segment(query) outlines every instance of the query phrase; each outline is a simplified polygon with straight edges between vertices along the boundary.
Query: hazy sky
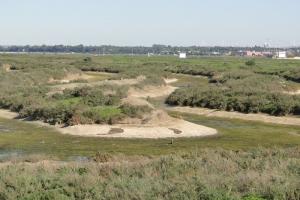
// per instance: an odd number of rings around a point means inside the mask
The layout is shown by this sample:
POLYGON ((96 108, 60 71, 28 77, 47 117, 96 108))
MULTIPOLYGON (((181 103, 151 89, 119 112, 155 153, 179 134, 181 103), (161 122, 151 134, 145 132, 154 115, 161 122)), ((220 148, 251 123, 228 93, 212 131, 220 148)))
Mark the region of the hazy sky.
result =
POLYGON ((291 46, 295 39, 297 47, 300 43, 300 0, 252 0, 248 1, 240 0, 154 0, 47 0, 0 0, 0 45, 40 45, 45 44, 52 45, 56 44, 75 45, 81 44, 86 45, 148 46, 155 44, 162 44, 174 46, 199 46, 204 44, 208 46, 249 46, 254 44, 262 46, 265 41, 271 40, 271 46, 291 46))

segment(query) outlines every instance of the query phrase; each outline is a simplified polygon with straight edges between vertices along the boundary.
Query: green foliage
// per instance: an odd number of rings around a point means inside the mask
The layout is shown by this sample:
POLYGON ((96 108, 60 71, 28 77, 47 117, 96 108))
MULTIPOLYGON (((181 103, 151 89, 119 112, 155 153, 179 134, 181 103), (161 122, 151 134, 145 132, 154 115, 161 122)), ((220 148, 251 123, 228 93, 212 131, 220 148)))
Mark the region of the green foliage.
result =
POLYGON ((265 199, 260 196, 262 195, 252 194, 246 194, 248 195, 244 195, 242 199, 245 200, 263 200, 265 199))
POLYGON ((245 64, 248 66, 254 66, 255 65, 255 61, 253 60, 248 60, 250 61, 246 61, 245 64))
POLYGON ((109 162, 112 158, 112 155, 108 153, 104 153, 99 151, 100 152, 97 152, 93 157, 92 155, 92 160, 96 162, 101 162, 101 163, 105 162, 109 162))
POLYGON ((132 118, 140 118, 140 119, 144 117, 142 116, 146 113, 152 112, 153 109, 151 108, 147 105, 134 105, 127 103, 123 104, 120 108, 122 109, 122 112, 132 118))
POLYGON ((292 166, 300 165, 300 158, 297 149, 290 151, 279 149, 260 149, 246 153, 239 150, 231 150, 199 148, 184 152, 174 152, 168 155, 147 157, 143 156, 134 156, 128 157, 121 155, 112 158, 111 154, 98 152, 93 158, 94 162, 57 162, 46 165, 40 162, 33 165, 28 165, 20 163, 4 163, 7 165, 0 168, 0 198, 6 199, 105 199, 229 199, 257 200, 268 199, 300 199, 299 175, 292 166))
POLYGON ((83 61, 87 62, 91 62, 93 60, 89 57, 87 57, 83 59, 85 60, 83 61))
POLYGON ((89 82, 85 79, 77 79, 69 81, 69 83, 87 83, 89 82))
POLYGON ((87 169, 83 167, 82 167, 78 169, 78 174, 80 175, 84 175, 82 174, 87 173, 87 169))
MULTIPOLYGON (((110 123, 112 117, 121 113, 123 111, 119 108, 115 108, 106 106, 102 106, 98 107, 88 108, 82 112, 81 116, 88 122, 100 124, 106 124, 110 123)), ((83 123, 84 125, 84 121, 79 123, 83 123)), ((70 119, 69 124, 71 121, 70 119)))
POLYGON ((215 72, 215 74, 209 81, 210 84, 195 84, 187 87, 179 88, 168 97, 166 102, 170 104, 179 105, 203 107, 223 110, 244 112, 249 113, 258 113, 262 112, 274 115, 287 115, 291 114, 298 115, 299 111, 300 100, 297 95, 291 95, 284 91, 294 87, 294 86, 280 77, 272 75, 262 74, 257 74, 250 70, 241 68, 220 72, 215 72))

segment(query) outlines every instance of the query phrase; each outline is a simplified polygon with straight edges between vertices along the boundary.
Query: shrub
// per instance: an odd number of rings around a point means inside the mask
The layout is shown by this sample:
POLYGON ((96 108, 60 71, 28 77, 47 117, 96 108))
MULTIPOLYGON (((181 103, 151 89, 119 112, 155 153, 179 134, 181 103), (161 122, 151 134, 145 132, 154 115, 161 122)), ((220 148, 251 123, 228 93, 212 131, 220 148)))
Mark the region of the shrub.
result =
POLYGON ((97 152, 93 157, 92 155, 92 160, 96 162, 108 162, 112 159, 112 155, 108 153, 104 152, 105 153, 98 151, 100 152, 97 152))
POLYGON ((256 194, 246 194, 248 195, 244 195, 242 199, 243 200, 264 200, 260 195, 256 194))
POLYGON ((245 63, 247 66, 254 66, 255 65, 255 61, 254 60, 250 60, 245 63))
POLYGON ((132 105, 128 103, 123 104, 120 108, 122 109, 123 113, 132 118, 140 118, 140 119, 144 117, 142 116, 146 113, 152 112, 152 110, 154 110, 147 105, 132 105))
POLYGON ((87 57, 83 59, 85 60, 83 61, 87 62, 91 62, 93 60, 89 57, 87 57))

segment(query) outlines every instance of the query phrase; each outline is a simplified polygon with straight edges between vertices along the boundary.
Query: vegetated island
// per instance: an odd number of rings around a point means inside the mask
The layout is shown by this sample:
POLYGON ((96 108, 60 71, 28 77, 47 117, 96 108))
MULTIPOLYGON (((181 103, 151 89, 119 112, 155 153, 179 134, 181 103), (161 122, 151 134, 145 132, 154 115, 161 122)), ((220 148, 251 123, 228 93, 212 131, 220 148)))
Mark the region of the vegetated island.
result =
MULTIPOLYGON (((161 96, 167 96, 177 88, 168 85, 167 83, 176 80, 166 78, 157 81, 155 76, 153 83, 147 83, 152 78, 137 74, 136 77, 127 77, 126 74, 122 75, 109 74, 106 72, 98 72, 97 76, 106 75, 109 77, 104 80, 90 81, 94 76, 77 73, 65 73, 65 76, 54 79, 52 76, 47 83, 49 88, 44 95, 43 103, 35 102, 36 104, 24 106, 23 102, 10 110, 19 112, 18 117, 28 119, 44 125, 49 124, 55 124, 55 128, 61 132, 75 135, 101 137, 114 137, 145 138, 190 137, 211 135, 218 133, 215 129, 191 123, 179 118, 170 117, 163 109, 156 108, 145 99, 161 96)), ((5 117, 17 117, 2 110, 0 116, 5 117)), ((2 66, 7 70, 8 64, 2 66)), ((84 62, 90 62, 90 59, 85 59, 84 62)), ((5 72, 12 74, 18 71, 10 72, 5 72)))

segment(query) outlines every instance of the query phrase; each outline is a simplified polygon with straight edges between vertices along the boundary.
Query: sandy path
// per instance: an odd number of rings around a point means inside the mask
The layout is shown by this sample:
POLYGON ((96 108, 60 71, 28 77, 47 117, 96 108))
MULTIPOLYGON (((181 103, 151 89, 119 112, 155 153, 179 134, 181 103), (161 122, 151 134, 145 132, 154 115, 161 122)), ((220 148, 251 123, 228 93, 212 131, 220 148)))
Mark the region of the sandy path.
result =
POLYGON ((271 116, 264 114, 247 114, 235 112, 220 111, 218 110, 202 108, 184 107, 167 107, 166 109, 173 111, 189 113, 208 116, 212 116, 226 118, 233 118, 247 120, 257 121, 261 121, 271 123, 281 124, 294 125, 300 125, 300 117, 298 116, 292 117, 282 116, 276 117, 278 116, 271 116))
POLYGON ((292 95, 299 94, 300 94, 300 90, 293 92, 287 92, 287 93, 292 95))

